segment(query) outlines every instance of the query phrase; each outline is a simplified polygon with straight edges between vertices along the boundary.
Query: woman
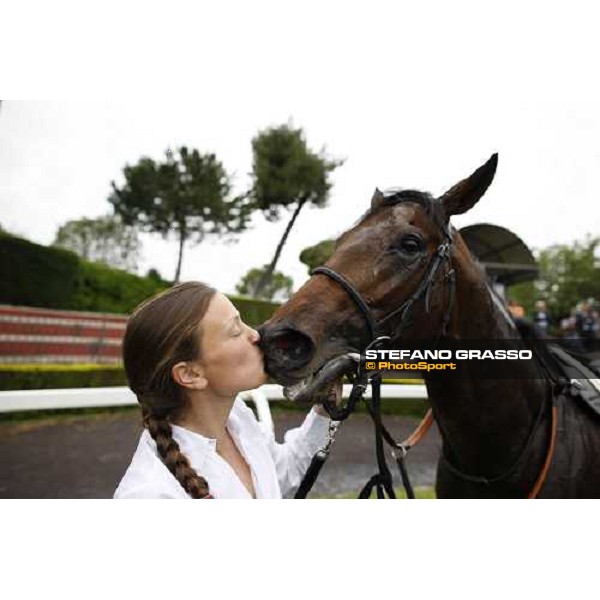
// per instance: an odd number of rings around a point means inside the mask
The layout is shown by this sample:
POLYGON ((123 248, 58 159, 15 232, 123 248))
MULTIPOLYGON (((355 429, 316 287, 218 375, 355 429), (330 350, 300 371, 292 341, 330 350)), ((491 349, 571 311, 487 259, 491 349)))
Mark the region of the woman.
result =
POLYGON ((115 498, 278 498, 295 492, 314 454, 327 440, 329 418, 322 407, 313 407, 299 428, 287 431, 283 445, 276 443, 273 434, 258 423, 252 411, 236 396, 239 392, 258 387, 266 381, 262 354, 258 346, 259 333, 241 321, 239 313, 227 297, 205 284, 192 282, 177 285, 141 304, 129 318, 123 342, 124 365, 129 384, 142 406, 144 430, 130 465, 115 493, 115 498))

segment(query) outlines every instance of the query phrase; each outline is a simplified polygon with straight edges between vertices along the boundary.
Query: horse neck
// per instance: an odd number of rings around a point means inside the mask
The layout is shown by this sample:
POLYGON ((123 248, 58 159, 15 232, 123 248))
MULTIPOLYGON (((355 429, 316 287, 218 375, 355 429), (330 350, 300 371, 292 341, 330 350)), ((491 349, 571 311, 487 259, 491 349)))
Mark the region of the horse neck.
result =
MULTIPOLYGON (((468 472, 488 476, 497 475, 513 463, 521 452, 533 427, 546 391, 545 382, 540 379, 537 365, 532 363, 530 377, 516 380, 477 379, 469 377, 469 363, 461 366, 461 377, 446 377, 426 378, 429 397, 443 439, 446 456, 458 467, 468 472)), ((451 318, 450 337, 459 340, 486 340, 513 339, 519 337, 510 317, 487 284, 479 266, 471 262, 460 266, 459 272, 461 276, 456 281, 456 301, 451 318)))

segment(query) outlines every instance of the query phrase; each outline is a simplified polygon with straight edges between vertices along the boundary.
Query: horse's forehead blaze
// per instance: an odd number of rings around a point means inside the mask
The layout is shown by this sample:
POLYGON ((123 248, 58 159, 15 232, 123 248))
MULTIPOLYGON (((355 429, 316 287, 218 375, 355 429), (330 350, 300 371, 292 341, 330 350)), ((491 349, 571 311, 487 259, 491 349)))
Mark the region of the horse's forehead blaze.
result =
POLYGON ((356 272, 364 269, 365 265, 373 263, 373 253, 382 252, 388 245, 408 231, 419 232, 430 242, 433 249, 439 241, 440 237, 438 228, 422 207, 413 203, 400 204, 402 205, 391 206, 377 214, 371 216, 341 236, 331 259, 331 264, 340 270, 349 269, 356 272))
MULTIPOLYGON (((389 235, 400 234, 405 229, 411 226, 422 229, 428 232, 433 232, 437 230, 435 225, 426 213, 424 208, 419 205, 408 202, 397 205, 388 207, 387 210, 375 215, 371 227, 389 235)), ((357 229, 361 228, 360 224, 357 229)))

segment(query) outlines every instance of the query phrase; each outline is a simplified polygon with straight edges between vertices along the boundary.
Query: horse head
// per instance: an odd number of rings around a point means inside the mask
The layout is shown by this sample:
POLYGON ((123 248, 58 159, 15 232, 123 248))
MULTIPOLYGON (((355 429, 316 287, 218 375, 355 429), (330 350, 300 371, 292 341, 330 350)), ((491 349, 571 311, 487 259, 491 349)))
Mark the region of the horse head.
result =
POLYGON ((464 243, 450 223, 450 216, 464 213, 474 206, 492 182, 498 164, 495 153, 484 165, 439 197, 415 190, 375 190, 368 210, 353 227, 338 238, 333 255, 322 270, 317 270, 305 284, 261 329, 261 341, 268 373, 283 385, 290 386, 310 378, 332 359, 349 352, 361 352, 378 335, 390 336, 396 343, 415 343, 436 338, 443 322, 452 328, 448 279, 459 269, 461 276, 481 276, 464 243))

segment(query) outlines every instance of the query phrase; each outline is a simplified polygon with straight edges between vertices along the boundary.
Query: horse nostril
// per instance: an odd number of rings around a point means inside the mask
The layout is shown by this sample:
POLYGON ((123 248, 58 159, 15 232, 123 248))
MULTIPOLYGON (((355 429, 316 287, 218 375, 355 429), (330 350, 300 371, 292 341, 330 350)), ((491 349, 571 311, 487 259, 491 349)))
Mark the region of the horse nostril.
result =
POLYGON ((276 361, 282 366, 290 368, 299 368, 310 361, 314 352, 314 346, 309 337, 302 333, 292 329, 286 329, 272 335, 266 344, 269 348, 269 354, 271 358, 276 361))
POLYGON ((281 350, 288 350, 291 344, 289 339, 286 337, 282 337, 274 342, 275 347, 276 347, 281 350))

